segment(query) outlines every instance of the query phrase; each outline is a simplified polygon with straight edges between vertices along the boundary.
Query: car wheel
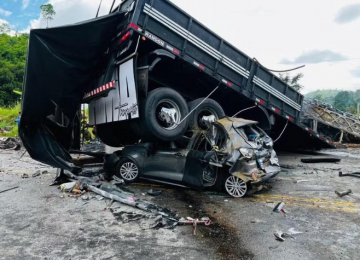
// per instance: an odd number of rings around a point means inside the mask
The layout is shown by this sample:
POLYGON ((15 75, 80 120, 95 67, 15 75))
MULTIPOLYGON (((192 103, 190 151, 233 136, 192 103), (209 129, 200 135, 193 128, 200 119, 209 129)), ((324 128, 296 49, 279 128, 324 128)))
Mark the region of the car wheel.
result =
POLYGON ((245 196, 245 195, 247 192, 247 185, 245 181, 238 177, 234 176, 230 176, 226 179, 225 184, 225 188, 228 194, 234 197, 240 198, 241 197, 245 196))
POLYGON ((138 165, 131 160, 129 159, 124 158, 119 161, 116 168, 116 176, 121 178, 126 182, 130 183, 135 181, 138 180, 139 176, 139 169, 138 165))
POLYGON ((199 105, 195 110, 189 117, 189 125, 190 129, 207 129, 207 125, 203 123, 202 118, 205 116, 209 116, 213 115, 215 117, 215 121, 225 116, 224 110, 222 108, 219 103, 212 99, 208 99, 201 103, 204 99, 205 98, 202 98, 195 100, 188 103, 188 107, 189 111, 192 111, 195 107, 199 105))
POLYGON ((168 88, 159 88, 150 92, 145 100, 140 103, 140 119, 134 122, 135 125, 134 130, 141 136, 143 141, 161 140, 166 141, 174 141, 183 136, 188 127, 188 118, 181 122, 188 113, 188 108, 186 103, 182 96, 175 90, 168 88))

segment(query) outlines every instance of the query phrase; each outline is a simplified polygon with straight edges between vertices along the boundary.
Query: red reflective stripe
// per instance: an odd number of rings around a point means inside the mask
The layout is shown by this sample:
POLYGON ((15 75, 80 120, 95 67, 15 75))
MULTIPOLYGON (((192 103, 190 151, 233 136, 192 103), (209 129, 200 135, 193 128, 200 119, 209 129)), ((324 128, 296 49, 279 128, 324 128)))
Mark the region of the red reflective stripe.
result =
POLYGON ((121 39, 122 43, 124 41, 130 36, 130 32, 128 31, 121 39))
POLYGON ((178 55, 180 54, 180 51, 174 48, 173 47, 173 52, 178 55))
POLYGON ((137 24, 132 23, 131 22, 128 26, 128 30, 129 28, 133 28, 137 30, 140 28, 136 25, 137 24))
POLYGON ((231 87, 233 84, 231 82, 227 82, 227 85, 231 87))
POLYGON ((260 104, 264 105, 262 104, 266 103, 262 100, 260 100, 260 104))
POLYGON ((281 112, 280 111, 279 109, 272 107, 272 110, 277 113, 281 112))
POLYGON ((203 70, 205 70, 205 67, 201 65, 199 65, 199 68, 203 70))

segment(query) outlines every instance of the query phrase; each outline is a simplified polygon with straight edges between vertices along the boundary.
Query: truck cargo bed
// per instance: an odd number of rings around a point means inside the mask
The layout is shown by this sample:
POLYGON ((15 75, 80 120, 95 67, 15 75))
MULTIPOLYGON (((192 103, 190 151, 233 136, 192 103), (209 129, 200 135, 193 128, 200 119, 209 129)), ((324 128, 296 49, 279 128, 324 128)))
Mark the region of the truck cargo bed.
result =
POLYGON ((192 17, 167 0, 127 0, 122 3, 118 10, 129 9, 132 14, 130 23, 132 29, 174 54, 179 58, 187 62, 209 76, 235 91, 241 98, 245 97, 265 108, 278 119, 281 125, 288 120, 293 127, 297 127, 301 135, 312 138, 317 147, 333 147, 332 142, 313 131, 301 123, 300 115, 304 97, 253 59, 248 56, 214 33, 192 17))

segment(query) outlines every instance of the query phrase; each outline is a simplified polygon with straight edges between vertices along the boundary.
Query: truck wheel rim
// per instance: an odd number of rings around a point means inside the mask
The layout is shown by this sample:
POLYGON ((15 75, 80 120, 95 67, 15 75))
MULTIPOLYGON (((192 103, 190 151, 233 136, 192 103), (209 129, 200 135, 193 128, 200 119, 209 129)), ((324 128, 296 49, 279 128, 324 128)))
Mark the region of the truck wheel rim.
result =
POLYGON ((216 119, 217 120, 219 119, 217 113, 211 109, 207 109, 209 108, 202 110, 201 110, 198 115, 197 122, 198 122, 198 126, 202 129, 207 130, 208 128, 206 124, 202 121, 203 116, 209 116, 213 115, 216 119))
POLYGON ((247 186, 245 182, 241 179, 235 176, 231 176, 226 180, 225 185, 226 190, 231 196, 236 197, 242 197, 246 194, 247 190, 247 186))
POLYGON ((137 166, 134 163, 130 162, 126 162, 128 163, 124 163, 120 168, 120 173, 121 177, 125 180, 130 181, 135 180, 138 175, 138 170, 137 166))
POLYGON ((161 100, 156 107, 156 114, 158 115, 157 120, 159 124, 163 129, 168 130, 172 130, 176 128, 179 124, 181 120, 181 113, 178 105, 174 101, 167 99, 165 100, 161 100), (173 122, 169 124, 163 119, 162 119, 160 115, 162 107, 170 109, 175 109, 176 111, 175 118, 175 122, 173 122))

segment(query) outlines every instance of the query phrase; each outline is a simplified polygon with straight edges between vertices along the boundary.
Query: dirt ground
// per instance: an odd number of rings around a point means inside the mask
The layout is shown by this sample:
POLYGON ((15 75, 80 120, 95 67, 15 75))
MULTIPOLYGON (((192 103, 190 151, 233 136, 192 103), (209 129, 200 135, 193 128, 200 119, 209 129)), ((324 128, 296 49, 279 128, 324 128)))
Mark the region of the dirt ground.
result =
POLYGON ((325 155, 321 156, 335 155, 343 160, 339 163, 304 164, 299 160, 310 155, 283 153, 279 154, 280 164, 291 165, 296 169, 285 169, 275 178, 270 180, 269 185, 262 191, 241 199, 230 198, 224 194, 209 191, 199 192, 166 186, 143 183, 135 184, 128 187, 136 196, 177 212, 180 216, 198 218, 207 216, 215 222, 211 227, 198 226, 196 236, 191 226, 178 226, 175 230, 161 229, 141 229, 137 222, 120 223, 111 210, 135 212, 132 208, 116 203, 110 206, 108 200, 99 201, 95 198, 86 203, 80 198, 69 197, 61 192, 57 186, 49 186, 54 178, 56 170, 32 160, 26 155, 19 160, 22 151, 0 151, 0 192, 5 189, 18 186, 17 188, 0 194, 0 259, 278 259, 360 259, 358 245, 360 238, 360 179, 352 177, 339 177, 340 170, 344 173, 360 170, 360 150, 354 149, 322 151, 325 155), (275 240, 274 231, 286 231, 292 229, 303 233, 296 234, 282 242, 275 240), (285 202, 285 213, 274 213, 273 209, 278 202, 285 202), (150 188, 162 190, 162 195, 155 197, 147 196, 146 191, 150 188), (353 194, 340 198, 335 194, 335 190, 343 191, 351 188, 353 194), (37 177, 30 177, 36 170, 49 171, 37 177), (23 173, 30 174, 29 178, 21 179, 23 173))

